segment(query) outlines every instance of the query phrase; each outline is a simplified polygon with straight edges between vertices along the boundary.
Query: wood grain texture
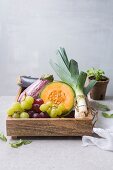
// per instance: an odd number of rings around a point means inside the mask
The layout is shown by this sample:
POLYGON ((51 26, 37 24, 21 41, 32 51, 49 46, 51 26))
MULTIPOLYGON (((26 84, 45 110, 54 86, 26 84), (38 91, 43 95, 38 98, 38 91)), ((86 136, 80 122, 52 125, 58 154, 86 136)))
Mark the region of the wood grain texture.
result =
POLYGON ((83 119, 65 118, 42 118, 38 119, 34 118, 29 119, 23 119, 7 118, 6 123, 7 131, 7 135, 10 136, 48 136, 76 136, 91 135, 92 133, 93 122, 92 124, 93 117, 94 116, 90 115, 91 116, 83 119))

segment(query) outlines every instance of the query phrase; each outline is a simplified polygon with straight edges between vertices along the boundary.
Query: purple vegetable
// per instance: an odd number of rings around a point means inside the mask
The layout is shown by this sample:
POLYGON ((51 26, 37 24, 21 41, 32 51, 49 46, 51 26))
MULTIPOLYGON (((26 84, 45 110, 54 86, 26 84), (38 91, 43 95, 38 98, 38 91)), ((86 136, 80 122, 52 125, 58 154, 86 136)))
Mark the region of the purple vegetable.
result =
POLYGON ((38 78, 36 78, 29 76, 19 76, 17 80, 17 84, 23 88, 26 88, 36 81, 38 78))
POLYGON ((53 81, 53 76, 52 75, 48 75, 42 79, 39 79, 37 80, 27 88, 23 91, 19 97, 18 101, 21 102, 25 96, 31 96, 36 99, 37 98, 39 94, 46 85, 52 81, 53 81))

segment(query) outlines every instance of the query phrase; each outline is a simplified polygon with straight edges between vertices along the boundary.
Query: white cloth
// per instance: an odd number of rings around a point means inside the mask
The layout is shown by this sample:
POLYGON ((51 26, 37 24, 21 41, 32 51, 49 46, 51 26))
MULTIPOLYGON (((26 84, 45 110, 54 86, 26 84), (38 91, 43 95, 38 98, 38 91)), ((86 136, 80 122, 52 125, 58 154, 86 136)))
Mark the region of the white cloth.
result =
MULTIPOLYGON (((98 111, 98 119, 96 123, 95 128, 93 128, 94 133, 98 135, 97 137, 87 136, 83 136, 82 140, 83 146, 92 146, 90 145, 96 146, 101 149, 109 151, 113 151, 113 118, 104 118, 102 115, 102 111, 98 111)), ((109 103, 105 101, 106 102, 102 102, 103 104, 107 104, 110 108, 111 110, 108 112, 106 113, 111 114, 113 114, 113 102, 109 103)))
POLYGON ((93 128, 93 131, 100 137, 85 136, 84 135, 82 139, 83 145, 84 146, 94 145, 98 147, 99 147, 99 148, 104 150, 113 151, 113 127, 110 129, 106 129, 106 130, 99 128, 93 128))

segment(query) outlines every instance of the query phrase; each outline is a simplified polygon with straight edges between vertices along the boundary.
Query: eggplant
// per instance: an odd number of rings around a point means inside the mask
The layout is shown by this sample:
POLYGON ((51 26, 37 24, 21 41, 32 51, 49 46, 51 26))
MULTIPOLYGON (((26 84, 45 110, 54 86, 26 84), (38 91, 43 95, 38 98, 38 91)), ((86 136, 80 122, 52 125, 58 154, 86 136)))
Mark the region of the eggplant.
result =
POLYGON ((31 96, 36 99, 36 97, 37 99, 39 95, 42 90, 48 83, 52 82, 54 78, 53 79, 53 75, 48 75, 44 76, 39 79, 38 79, 23 91, 20 95, 18 99, 19 103, 20 102, 26 97, 24 96, 31 96))
POLYGON ((17 84, 21 87, 25 89, 26 88, 36 81, 38 78, 34 78, 30 76, 19 76, 19 78, 17 80, 17 84))

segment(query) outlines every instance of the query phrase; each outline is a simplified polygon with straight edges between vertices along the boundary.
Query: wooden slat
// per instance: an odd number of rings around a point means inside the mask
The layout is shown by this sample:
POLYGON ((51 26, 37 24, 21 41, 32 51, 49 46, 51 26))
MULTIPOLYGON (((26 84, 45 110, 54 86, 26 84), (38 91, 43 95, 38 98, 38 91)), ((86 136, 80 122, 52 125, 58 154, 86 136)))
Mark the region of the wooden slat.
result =
POLYGON ((72 118, 55 118, 57 119, 52 118, 30 119, 15 119, 9 118, 6 120, 7 130, 7 135, 10 136, 76 136, 91 135, 92 133, 92 123, 91 119, 83 120, 76 120, 72 118))

